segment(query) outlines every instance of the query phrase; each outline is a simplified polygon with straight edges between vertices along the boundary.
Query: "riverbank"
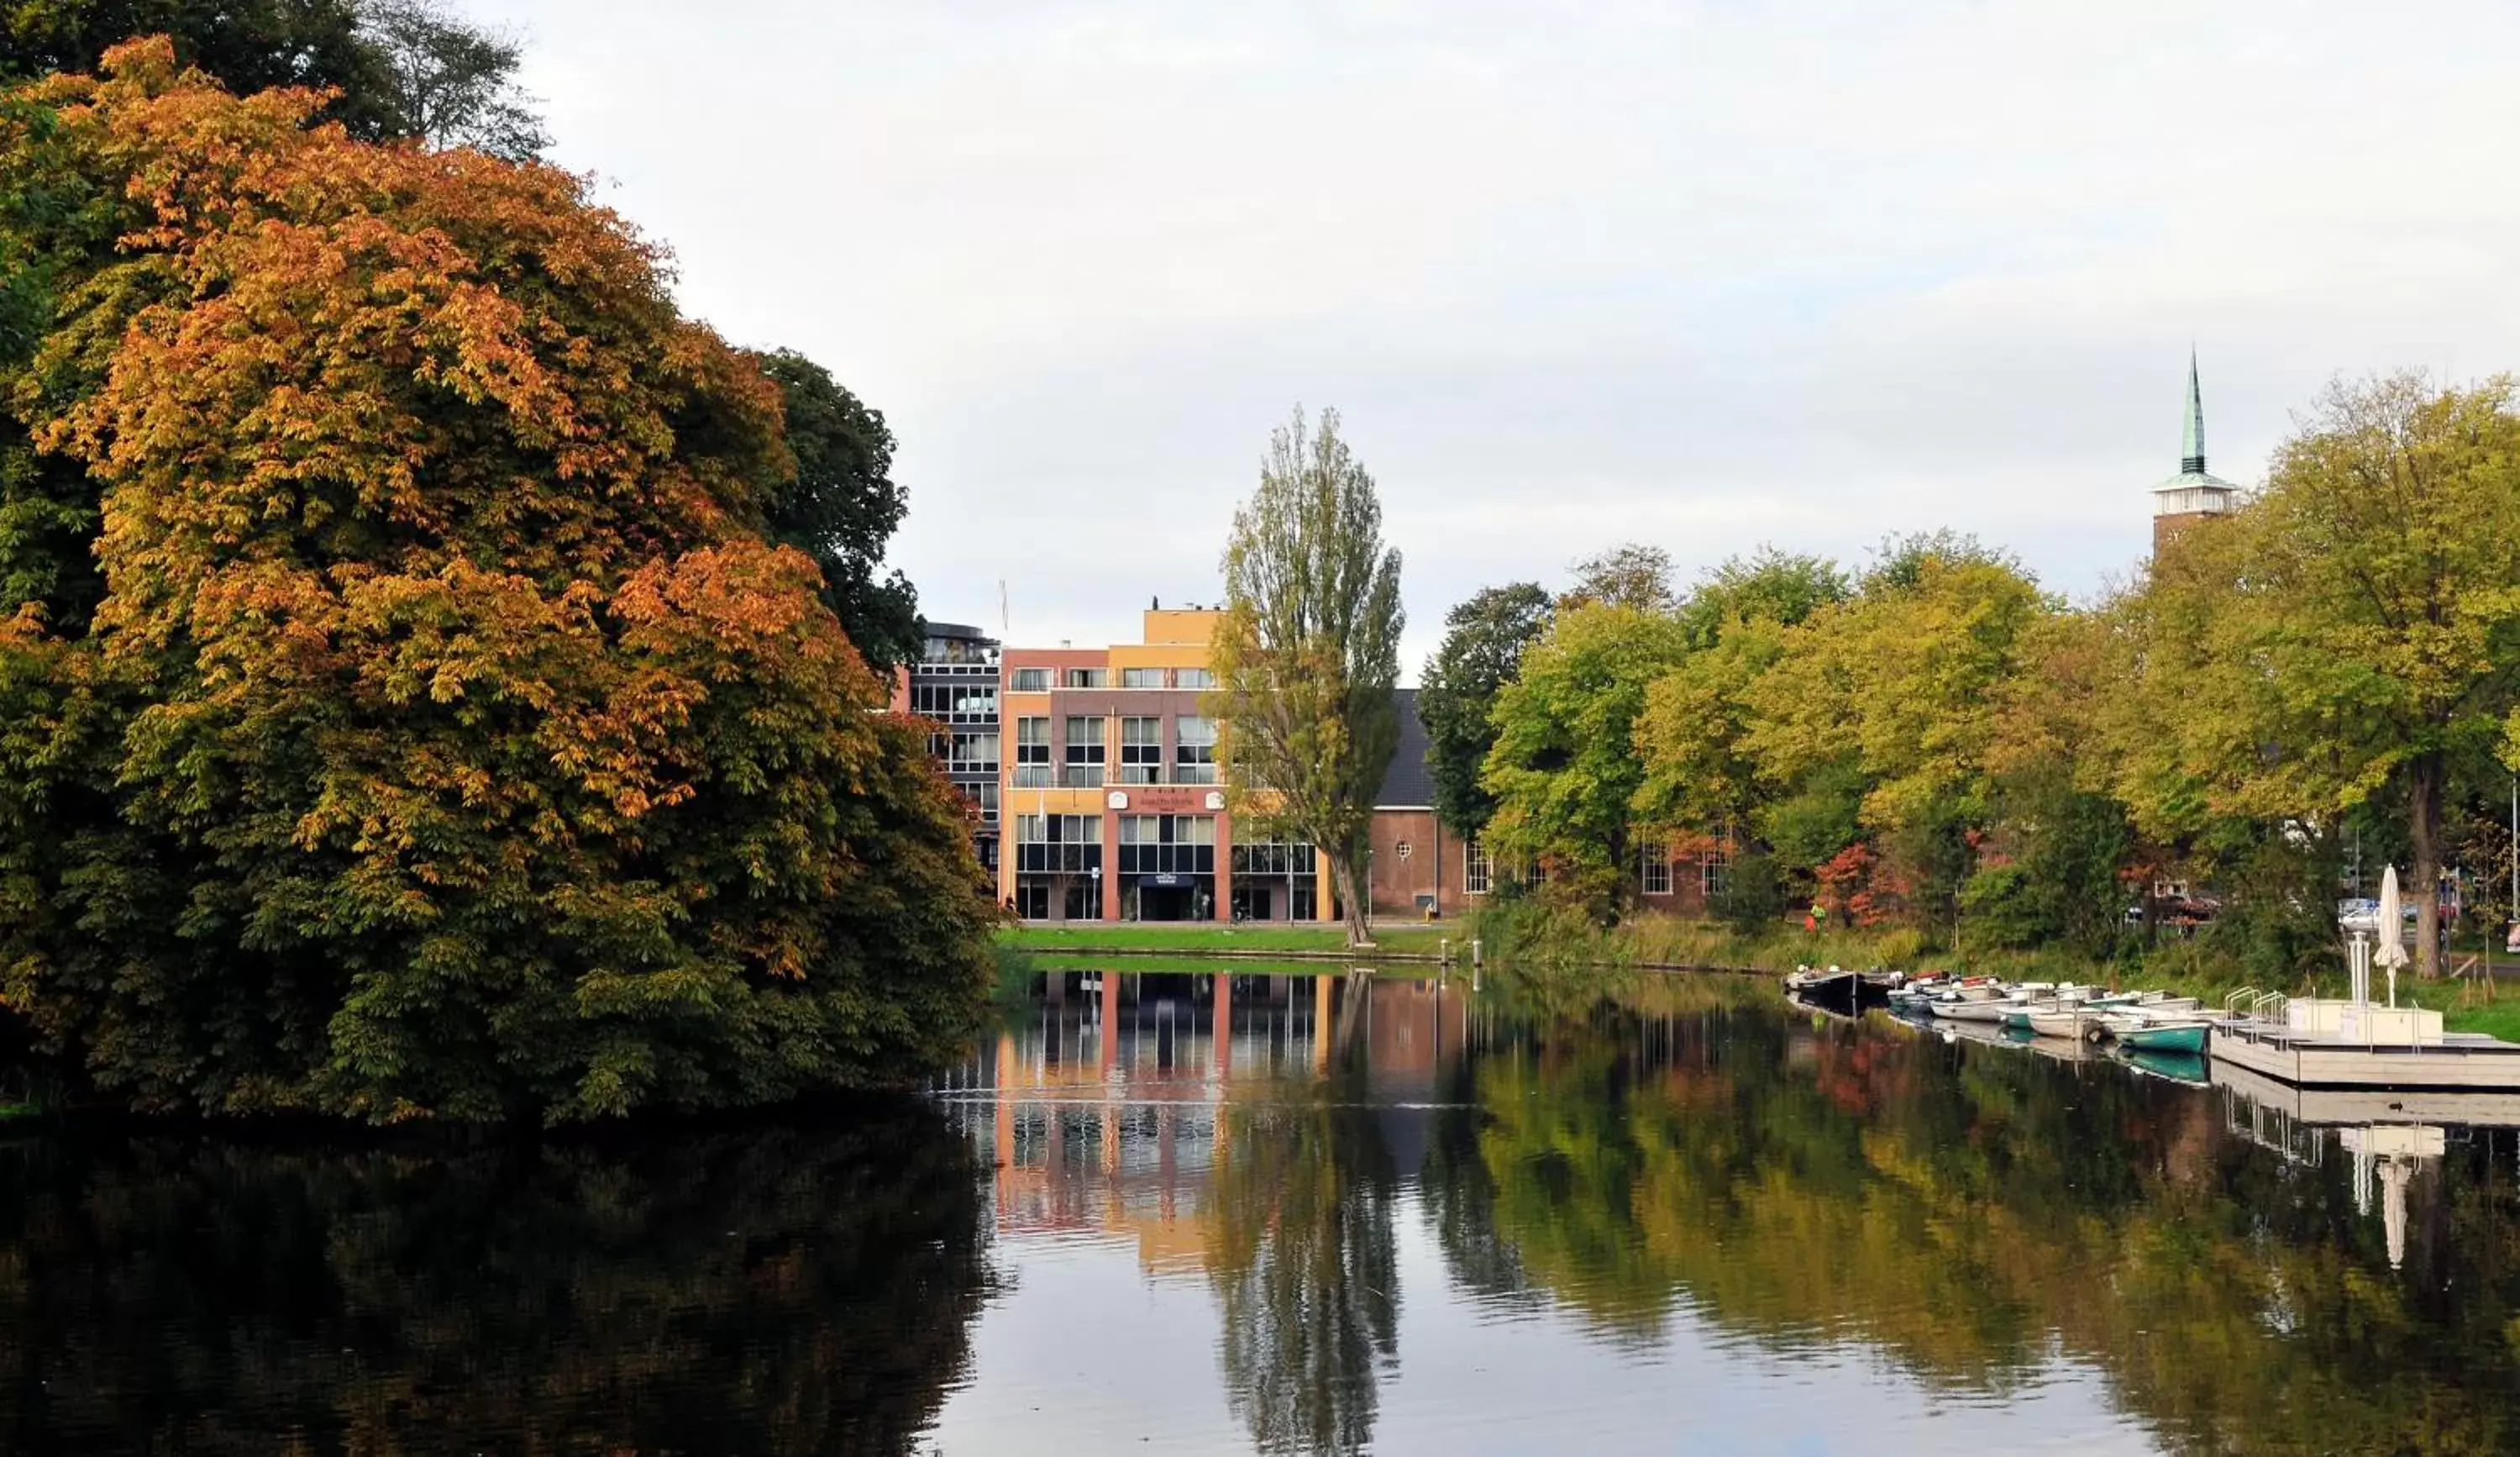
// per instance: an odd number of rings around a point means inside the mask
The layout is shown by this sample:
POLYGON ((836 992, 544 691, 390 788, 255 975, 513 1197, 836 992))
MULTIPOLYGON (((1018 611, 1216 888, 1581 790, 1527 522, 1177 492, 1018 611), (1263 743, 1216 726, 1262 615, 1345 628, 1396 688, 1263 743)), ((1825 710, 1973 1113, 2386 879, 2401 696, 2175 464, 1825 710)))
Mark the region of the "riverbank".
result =
MULTIPOLYGON (((1882 967, 1912 974, 1949 970, 2002 979, 2159 988, 2218 1006, 2229 992, 2250 985, 2303 996, 2344 996, 2346 974, 2341 946, 2332 969, 2278 983, 2183 940, 2113 958, 2098 958, 2067 946, 1952 951, 1926 948, 1913 931, 1838 930, 1813 933, 1787 928, 1748 936, 1715 924, 1646 919, 1594 934, 1590 942, 1562 948, 1553 937, 1545 954, 1573 955, 1619 965, 1736 967, 1781 976, 1800 966, 1882 967)), ((2397 979, 2399 1001, 2442 1012, 2450 1030, 2479 1032, 2520 1043, 2520 982, 2505 989, 2483 978, 2420 980, 2408 971, 2397 979)), ((1531 940, 1501 935, 1502 926, 1483 926, 1492 956, 1520 954, 1531 940)))

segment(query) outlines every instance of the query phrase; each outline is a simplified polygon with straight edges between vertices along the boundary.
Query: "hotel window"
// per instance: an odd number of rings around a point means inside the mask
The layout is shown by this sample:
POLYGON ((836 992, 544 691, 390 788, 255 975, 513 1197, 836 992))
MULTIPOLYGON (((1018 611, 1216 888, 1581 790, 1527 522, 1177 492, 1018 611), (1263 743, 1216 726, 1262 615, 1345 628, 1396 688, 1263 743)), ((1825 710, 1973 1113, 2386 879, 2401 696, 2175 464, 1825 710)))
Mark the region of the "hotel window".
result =
POLYGON ((1215 819, 1211 816, 1141 815, 1120 818, 1118 867, 1120 874, 1212 875, 1215 869, 1215 819))
POLYGON ((1207 690, 1214 686, 1213 672, 1206 668, 1180 668, 1176 674, 1176 686, 1183 690, 1207 690))
POLYGON ((1641 844, 1641 891, 1645 896, 1667 896, 1673 893, 1672 866, 1667 845, 1662 841, 1648 839, 1641 844))
POLYGON ((1120 784, 1152 785, 1161 783, 1162 748, 1159 717, 1145 716, 1121 718, 1121 753, 1120 784))
POLYGON ((1199 716, 1185 715, 1178 717, 1176 727, 1176 783, 1186 785, 1213 784, 1217 782, 1215 755, 1216 731, 1212 720, 1199 716))
POLYGON ((1164 669, 1157 667, 1128 667, 1121 670, 1121 687, 1125 689, 1160 689, 1164 687, 1164 669))
POLYGON ((1463 843, 1463 893, 1467 895, 1482 895, 1489 892, 1492 869, 1487 851, 1477 840, 1473 839, 1463 843))
POLYGON ((1062 681, 1064 687, 1071 689, 1101 689, 1108 686, 1108 669, 1072 667, 1064 670, 1062 681))
POLYGON ((1231 863, 1234 874, 1282 877, 1291 875, 1309 877, 1315 875, 1317 865, 1315 849, 1308 843, 1294 843, 1273 838, 1259 841, 1237 841, 1232 849, 1231 863))
POLYGON ((1016 719, 1013 781, 1015 787, 1049 787, 1053 782, 1049 719, 1041 716, 1028 716, 1016 719))
POLYGON ((1012 670, 1011 692, 1048 692, 1051 687, 1051 670, 1045 667, 1025 667, 1012 670))
POLYGON ((1089 874, 1101 865, 1101 823, 1099 815, 1048 814, 1019 814, 1014 817, 1014 841, 1019 874, 1089 874))
POLYGON ((1072 788, 1099 788, 1104 784, 1106 757, 1105 720, 1100 717, 1069 716, 1065 721, 1065 771, 1061 783, 1072 788))
POLYGON ((963 773, 996 773, 999 767, 1000 750, 1000 736, 997 732, 958 733, 953 735, 949 771, 963 773))
POLYGON ((996 824, 999 814, 999 786, 994 782, 984 782, 957 784, 957 789, 975 811, 982 824, 996 824))

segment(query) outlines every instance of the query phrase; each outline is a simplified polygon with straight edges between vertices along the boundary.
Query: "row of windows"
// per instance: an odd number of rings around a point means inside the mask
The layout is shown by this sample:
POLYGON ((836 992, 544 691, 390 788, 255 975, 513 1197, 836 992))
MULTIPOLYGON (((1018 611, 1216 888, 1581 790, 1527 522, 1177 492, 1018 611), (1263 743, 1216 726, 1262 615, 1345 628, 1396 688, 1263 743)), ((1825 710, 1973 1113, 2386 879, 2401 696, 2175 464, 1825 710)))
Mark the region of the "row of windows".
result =
POLYGON ((950 772, 957 774, 996 774, 1000 767, 1000 735, 994 731, 930 734, 928 744, 930 756, 944 762, 950 772))
POLYGON ((1020 873, 1049 874, 1084 874, 1101 868, 1101 817, 1097 815, 1058 814, 1018 814, 1014 816, 1015 869, 1020 873))
POLYGON ((994 683, 960 683, 915 682, 911 685, 909 708, 913 714, 945 723, 995 722, 999 711, 998 694, 994 683))
MULTIPOLYGON (((1169 783, 1188 785, 1215 784, 1215 725, 1204 717, 1185 715, 1175 718, 1174 763, 1168 780, 1165 771, 1160 718, 1129 717, 1121 718, 1119 783, 1146 785, 1169 783)), ((1107 767, 1106 719, 1072 715, 1066 719, 1062 762, 1054 776, 1049 718, 1030 715, 1016 719, 1014 784, 1019 787, 1048 787, 1055 782, 1068 787, 1096 788, 1104 784, 1107 767)))
POLYGON ((1314 845, 1275 841, 1234 844, 1232 851, 1233 872, 1238 875, 1297 876, 1309 877, 1316 874, 1316 851, 1314 845))
MULTIPOLYGON (((1102 689, 1111 686, 1110 669, 1101 667, 1020 667, 1012 670, 1011 692, 1048 692, 1055 686, 1067 689, 1102 689)), ((1148 689, 1207 690, 1215 685, 1212 671, 1205 668, 1126 667, 1119 671, 1119 686, 1125 689, 1148 689)))
POLYGON ((1122 874, 1160 874, 1212 876, 1215 870, 1216 820, 1210 815, 1138 815, 1121 817, 1119 824, 1118 871, 1122 874))

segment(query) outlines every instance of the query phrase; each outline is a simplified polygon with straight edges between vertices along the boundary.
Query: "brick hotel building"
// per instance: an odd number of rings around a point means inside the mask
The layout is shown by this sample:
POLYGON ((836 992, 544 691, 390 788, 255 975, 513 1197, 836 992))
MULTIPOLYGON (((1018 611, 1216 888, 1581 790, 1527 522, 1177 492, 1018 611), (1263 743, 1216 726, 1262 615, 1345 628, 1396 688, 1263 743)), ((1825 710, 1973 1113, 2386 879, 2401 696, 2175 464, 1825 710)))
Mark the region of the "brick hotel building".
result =
MULTIPOLYGON (((1201 697, 1212 686, 1207 648, 1222 614, 1206 608, 1145 612, 1139 642, 1088 649, 1003 648, 970 627, 931 623, 924 655, 903 674, 895 706, 935 723, 931 744, 944 771, 974 808, 975 847, 1001 897, 1026 919, 1046 921, 1328 921, 1338 914, 1331 880, 1315 847, 1237 834, 1217 769, 1214 725, 1203 714, 1201 697)), ((1458 915, 1491 889, 1498 874, 1478 845, 1446 833, 1434 816, 1425 736, 1411 690, 1399 691, 1400 745, 1376 801, 1366 878, 1375 916, 1458 915)), ((1640 891, 1648 908, 1698 912, 1722 880, 1721 856, 1674 857, 1649 844, 1639 865, 1640 891)))

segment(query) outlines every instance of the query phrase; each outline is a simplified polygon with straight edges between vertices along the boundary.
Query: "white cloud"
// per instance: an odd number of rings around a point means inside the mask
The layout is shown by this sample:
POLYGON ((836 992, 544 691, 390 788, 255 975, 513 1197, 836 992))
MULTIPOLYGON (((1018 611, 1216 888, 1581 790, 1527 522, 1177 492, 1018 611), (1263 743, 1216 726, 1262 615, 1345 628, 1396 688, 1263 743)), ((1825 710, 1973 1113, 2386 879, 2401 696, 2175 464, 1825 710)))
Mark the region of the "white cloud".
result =
POLYGON ((2520 11, 2498 5, 1855 3, 1241 5, 1133 0, 884 6, 548 0, 515 4, 564 161, 614 180, 607 198, 677 250, 687 305, 740 341, 803 347, 893 418, 915 507, 896 553, 937 616, 990 619, 1004 578, 1028 640, 1124 636, 1148 595, 1206 596, 1224 524, 1271 428, 1295 401, 1337 405, 1386 489, 1392 538, 1408 554, 1412 660, 1431 647, 1445 607, 1486 581, 1558 576, 1569 558, 1629 536, 1660 541, 1692 567, 1764 541, 1855 554, 1887 531, 1950 524, 2015 546, 2052 586, 2086 592, 2144 548, 2147 487, 2174 466, 2184 348, 2201 347, 2217 471, 2246 479, 2325 376, 2412 363, 2471 376, 2520 362, 2510 249, 2520 195, 2498 183, 2519 112, 2520 11))

